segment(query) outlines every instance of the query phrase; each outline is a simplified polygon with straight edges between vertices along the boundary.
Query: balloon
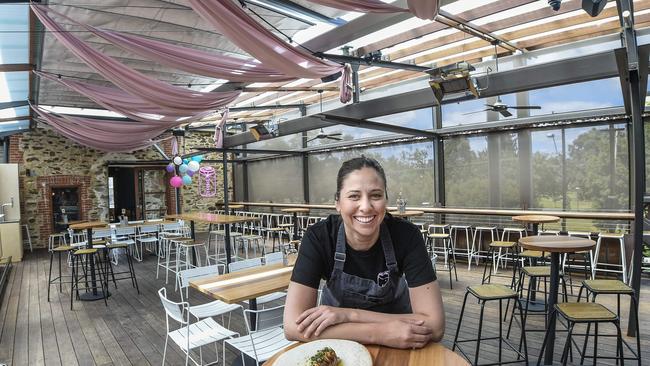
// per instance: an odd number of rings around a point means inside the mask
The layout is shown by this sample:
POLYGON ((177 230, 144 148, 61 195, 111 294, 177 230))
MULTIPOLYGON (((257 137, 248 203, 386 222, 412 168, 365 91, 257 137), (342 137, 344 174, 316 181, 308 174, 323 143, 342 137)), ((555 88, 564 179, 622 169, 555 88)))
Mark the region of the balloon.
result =
POLYGON ((190 185, 192 182, 192 178, 188 175, 184 175, 182 179, 182 183, 185 185, 190 185))
POLYGON ((195 171, 189 170, 185 173, 189 176, 191 177, 197 172, 195 171))
POLYGON ((198 170, 200 167, 199 162, 192 160, 194 161, 190 161, 188 165, 189 170, 194 172, 198 170))
POLYGON ((174 164, 172 163, 171 163, 166 166, 166 171, 170 173, 174 172, 175 168, 174 164))
POLYGON ((170 185, 175 188, 177 188, 181 187, 183 183, 183 179, 182 178, 178 176, 175 176, 170 179, 170 185))
POLYGON ((194 156, 193 155, 192 160, 195 161, 199 163, 203 160, 203 156, 201 155, 196 155, 198 156, 194 156))
POLYGON ((190 160, 186 158, 184 160, 183 158, 183 163, 186 164, 188 164, 190 160))
POLYGON ((184 164, 181 164, 179 167, 179 172, 182 173, 186 173, 186 172, 188 169, 188 165, 184 164))
POLYGON ((182 163, 183 162, 181 157, 177 156, 173 158, 173 163, 177 165, 181 165, 182 163))

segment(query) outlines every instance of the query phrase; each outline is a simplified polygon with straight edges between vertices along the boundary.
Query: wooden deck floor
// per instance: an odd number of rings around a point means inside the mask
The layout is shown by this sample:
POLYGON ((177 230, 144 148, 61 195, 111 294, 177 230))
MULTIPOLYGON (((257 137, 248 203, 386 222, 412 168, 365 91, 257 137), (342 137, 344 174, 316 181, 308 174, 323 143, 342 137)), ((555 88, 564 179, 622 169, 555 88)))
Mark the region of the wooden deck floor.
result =
MULTIPOLYGON (((146 256, 145 261, 136 265, 141 295, 125 281, 118 283, 119 289, 111 289, 112 294, 106 307, 103 301, 87 302, 74 301, 74 310, 70 310, 69 290, 64 288, 62 293, 52 286, 51 302, 47 302, 47 276, 49 257, 44 250, 26 254, 24 261, 15 265, 9 279, 0 309, 0 364, 17 365, 161 365, 165 339, 165 316, 156 291, 164 285, 164 280, 156 279, 156 261, 154 256, 146 256)), ((482 270, 475 268, 468 272, 464 265, 459 265, 459 281, 454 283, 454 289, 450 290, 447 272, 440 272, 447 324, 443 343, 450 348, 455 334, 466 285, 479 283, 482 270)), ((650 359, 650 292, 650 280, 643 279, 641 298, 641 338, 645 365, 650 359)), ((468 301, 460 337, 475 337, 477 333, 479 308, 477 301, 468 301)), ((498 333, 497 303, 486 306, 484 336, 498 333)), ((536 360, 544 333, 528 332, 528 342, 531 364, 536 360)), ((496 341, 484 341, 481 346, 481 362, 496 361, 498 346, 496 341)), ((184 363, 183 353, 173 345, 168 348, 166 365, 180 365, 184 363)), ((598 346, 600 354, 614 355, 615 350, 614 338, 601 339, 598 346)), ((231 327, 236 331, 245 332, 241 316, 232 318, 231 327)), ((210 300, 196 291, 191 291, 190 303, 200 303, 210 300)), ((543 329, 543 318, 535 317, 529 321, 530 329, 543 329)), ((520 338, 518 327, 514 325, 511 337, 515 345, 520 338)), ((555 347, 558 360, 564 338, 560 334, 555 347)), ((627 324, 627 299, 623 304, 623 331, 627 324)), ((208 348, 203 353, 207 360, 214 361, 214 350, 208 348)), ((615 299, 603 297, 599 300, 614 309, 615 299)), ((178 298, 172 283, 166 287, 173 298, 178 298)), ((469 355, 474 355, 473 343, 465 343, 469 355)), ((237 356, 233 353, 227 352, 227 365, 237 356)), ((513 354, 504 351, 504 358, 513 354)), ((614 362, 599 362, 599 364, 614 364, 614 362)), ((601 333, 610 330, 601 328, 601 333)))

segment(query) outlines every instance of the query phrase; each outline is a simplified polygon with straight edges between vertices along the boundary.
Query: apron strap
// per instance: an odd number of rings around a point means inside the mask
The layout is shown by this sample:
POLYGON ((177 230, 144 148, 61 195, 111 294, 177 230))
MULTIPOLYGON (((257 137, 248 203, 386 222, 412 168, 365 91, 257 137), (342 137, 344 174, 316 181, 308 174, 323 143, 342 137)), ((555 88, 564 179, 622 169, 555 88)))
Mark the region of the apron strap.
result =
POLYGON ((382 222, 380 229, 380 238, 385 258, 387 268, 392 272, 396 272, 398 271, 396 259, 393 244, 388 230, 386 224, 382 222))
POLYGON ((338 232, 337 236, 336 249, 334 257, 334 267, 332 273, 332 275, 337 272, 343 272, 344 265, 346 258, 346 251, 345 242, 346 244, 345 235, 345 231, 343 221, 341 221, 338 232))

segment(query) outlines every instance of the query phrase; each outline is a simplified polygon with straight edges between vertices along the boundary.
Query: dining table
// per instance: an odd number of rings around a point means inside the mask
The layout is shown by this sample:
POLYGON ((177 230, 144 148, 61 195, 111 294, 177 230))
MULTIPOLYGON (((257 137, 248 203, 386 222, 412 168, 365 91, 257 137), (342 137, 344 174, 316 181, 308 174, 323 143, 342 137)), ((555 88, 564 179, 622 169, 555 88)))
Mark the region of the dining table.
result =
POLYGON ((519 215, 517 216, 513 216, 512 219, 514 221, 532 225, 532 231, 533 235, 537 235, 539 231, 538 230, 539 224, 556 222, 560 221, 560 217, 549 215, 519 215))
POLYGON ((292 240, 297 240, 299 239, 298 232, 299 228, 298 221, 297 213, 308 213, 310 209, 306 208, 283 208, 285 209, 281 209, 281 211, 287 213, 291 213, 293 217, 293 235, 292 240))
MULTIPOLYGON (((73 230, 86 230, 87 233, 86 248, 92 248, 95 242, 92 235, 93 228, 105 228, 108 223, 101 221, 86 221, 69 225, 69 228, 73 230)), ((97 282, 95 270, 95 263, 91 260, 89 264, 90 268, 90 278, 92 291, 80 294, 79 296, 81 301, 92 301, 105 298, 104 297, 103 291, 97 291, 97 282)), ((109 296, 108 292, 105 296, 109 296)))
POLYGON ((572 253, 581 251, 590 250, 596 245, 595 241, 586 238, 563 236, 528 236, 519 239, 519 245, 525 249, 546 252, 551 254, 550 285, 547 303, 547 308, 549 312, 547 328, 548 335, 544 354, 539 357, 543 357, 543 364, 548 365, 553 364, 556 322, 556 311, 555 307, 558 297, 560 270, 560 255, 564 253, 572 253))
MULTIPOLYGON (((191 213, 170 214, 165 216, 166 219, 179 219, 191 222, 190 223, 190 230, 191 238, 195 240, 195 222, 207 223, 210 224, 225 225, 225 244, 226 260, 229 264, 232 260, 230 240, 230 225, 236 223, 253 222, 262 220, 259 217, 217 214, 202 212, 189 212, 191 213)), ((196 265, 195 251, 193 253, 193 263, 196 265)))
POLYGON ((405 218, 410 221, 410 217, 422 216, 424 213, 424 211, 416 210, 410 210, 400 211, 396 210, 394 211, 389 211, 389 212, 392 216, 397 217, 405 218))
MULTIPOLYGON (((373 366, 392 366, 396 365, 405 366, 466 366, 470 364, 462 357, 439 343, 430 342, 424 348, 414 349, 399 349, 378 345, 364 345, 372 357, 373 366)), ((276 359, 282 354, 298 346, 303 343, 296 343, 287 347, 266 361, 262 366, 283 366, 275 364, 276 359)))

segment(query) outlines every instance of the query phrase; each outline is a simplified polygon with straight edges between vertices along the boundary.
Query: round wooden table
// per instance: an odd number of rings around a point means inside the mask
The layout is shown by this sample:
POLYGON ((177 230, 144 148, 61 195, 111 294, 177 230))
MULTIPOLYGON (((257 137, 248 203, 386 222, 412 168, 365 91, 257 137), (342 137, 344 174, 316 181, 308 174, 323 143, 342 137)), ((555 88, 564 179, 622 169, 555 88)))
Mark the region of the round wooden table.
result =
POLYGON ((557 297, 559 285, 560 261, 560 253, 572 253, 592 249, 596 244, 594 241, 586 238, 563 236, 529 236, 519 239, 519 245, 526 249, 551 253, 550 288, 548 297, 549 321, 547 328, 548 335, 547 340, 544 357, 544 364, 547 365, 553 364, 554 343, 555 341, 556 315, 555 306, 557 303, 557 297))
POLYGON ((311 210, 308 208, 285 208, 280 210, 283 212, 288 213, 292 213, 293 215, 293 226, 294 228, 292 240, 297 240, 299 239, 298 232, 298 225, 297 214, 300 213, 307 213, 311 210))
MULTIPOLYGON (((411 366, 444 366, 465 366, 470 365, 464 358, 445 347, 441 344, 432 342, 423 348, 419 349, 397 349, 383 346, 373 345, 365 345, 368 350, 373 360, 373 366, 392 366, 396 365, 411 366)), ((281 351, 265 362, 262 366, 282 366, 280 365, 274 365, 274 361, 283 353, 300 344, 294 344, 281 351)))
POLYGON ((520 215, 518 216, 513 216, 512 219, 514 221, 521 222, 527 224, 532 224, 533 231, 533 235, 538 235, 538 225, 541 223, 546 223, 557 222, 561 219, 557 216, 545 215, 520 215))
POLYGON ((392 216, 399 217, 407 218, 417 216, 421 216, 425 213, 423 211, 415 210, 407 210, 403 212, 397 211, 389 211, 389 212, 392 216))

